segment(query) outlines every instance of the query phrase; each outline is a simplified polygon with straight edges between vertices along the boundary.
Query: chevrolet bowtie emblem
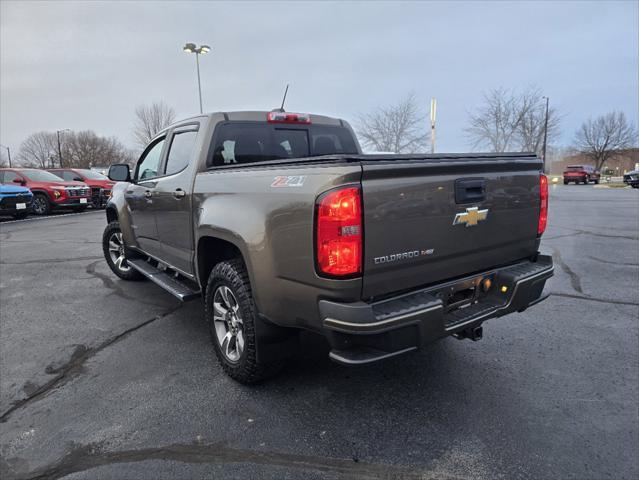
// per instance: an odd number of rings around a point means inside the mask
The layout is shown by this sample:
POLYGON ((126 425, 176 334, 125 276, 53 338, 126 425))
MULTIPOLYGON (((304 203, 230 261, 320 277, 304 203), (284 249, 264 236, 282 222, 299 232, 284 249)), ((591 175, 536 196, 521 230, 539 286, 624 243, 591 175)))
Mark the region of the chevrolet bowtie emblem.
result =
POLYGON ((471 207, 466 209, 466 212, 456 214, 454 220, 453 225, 464 224, 467 226, 465 227, 475 226, 481 221, 486 220, 488 213, 488 209, 481 210, 477 207, 471 207))

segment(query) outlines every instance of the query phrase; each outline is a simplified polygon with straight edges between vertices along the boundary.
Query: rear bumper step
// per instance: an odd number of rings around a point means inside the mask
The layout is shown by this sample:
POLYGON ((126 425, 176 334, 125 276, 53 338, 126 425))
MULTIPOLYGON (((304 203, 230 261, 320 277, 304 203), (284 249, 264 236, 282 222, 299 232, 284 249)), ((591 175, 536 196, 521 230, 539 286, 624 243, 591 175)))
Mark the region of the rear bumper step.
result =
POLYGON ((126 260, 130 266, 180 300, 184 302, 197 298, 201 296, 200 290, 196 290, 185 281, 183 281, 168 273, 155 267, 143 259, 126 260))
POLYGON ((460 338, 480 338, 481 334, 473 336, 469 334, 486 320, 523 310, 545 299, 542 293, 546 280, 552 276, 554 270, 551 256, 539 255, 536 262, 526 261, 381 301, 372 303, 359 302, 346 304, 323 300, 319 302, 319 309, 328 340, 332 347, 331 358, 337 362, 349 364, 367 363, 409 351, 448 335, 454 335, 460 338), (466 304, 459 302, 453 306, 449 303, 455 292, 474 292, 466 304), (493 284, 488 292, 481 291, 480 286, 484 279, 490 279, 493 284))

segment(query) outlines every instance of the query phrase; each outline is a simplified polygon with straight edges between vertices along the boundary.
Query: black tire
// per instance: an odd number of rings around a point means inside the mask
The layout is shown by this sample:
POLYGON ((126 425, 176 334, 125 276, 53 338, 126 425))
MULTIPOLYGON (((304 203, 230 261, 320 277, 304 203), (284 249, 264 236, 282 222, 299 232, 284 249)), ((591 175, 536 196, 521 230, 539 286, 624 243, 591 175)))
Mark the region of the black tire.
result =
POLYGON ((563 183, 564 185, 568 185, 569 182, 564 180, 563 183))
POLYGON ((597 185, 599 184, 599 180, 594 180, 594 184, 597 185))
MULTIPOLYGON (((215 266, 209 276, 206 289, 205 302, 205 313, 216 355, 220 364, 227 375, 239 382, 245 384, 252 384, 273 376, 280 371, 284 363, 280 360, 267 364, 257 363, 257 339, 255 329, 257 310, 254 302, 247 272, 244 263, 239 259, 232 259, 220 263, 215 266), (228 288, 236 301, 241 322, 241 331, 244 345, 238 359, 232 361, 223 350, 224 346, 218 338, 214 317, 214 300, 216 292, 223 287, 228 288)), ((230 324, 230 320, 222 324, 230 324)), ((235 336, 236 348, 238 340, 235 336)))
POLYGON ((33 213, 36 215, 46 215, 50 213, 51 209, 51 205, 49 199, 45 193, 35 193, 33 200, 33 213))
POLYGON ((17 220, 25 219, 28 216, 29 212, 20 212, 13 215, 13 218, 17 220))
POLYGON ((632 188, 639 188, 639 184, 632 184, 632 186, 631 184, 632 188))
POLYGON ((131 258, 131 252, 129 251, 122 245, 122 249, 119 252, 123 258, 116 264, 117 260, 114 260, 112 253, 113 248, 110 242, 112 241, 113 237, 119 235, 119 243, 122 244, 121 232, 118 221, 113 221, 108 224, 104 231, 102 242, 104 255, 108 265, 115 275, 125 280, 136 281, 144 279, 145 277, 126 263, 126 258, 131 258))

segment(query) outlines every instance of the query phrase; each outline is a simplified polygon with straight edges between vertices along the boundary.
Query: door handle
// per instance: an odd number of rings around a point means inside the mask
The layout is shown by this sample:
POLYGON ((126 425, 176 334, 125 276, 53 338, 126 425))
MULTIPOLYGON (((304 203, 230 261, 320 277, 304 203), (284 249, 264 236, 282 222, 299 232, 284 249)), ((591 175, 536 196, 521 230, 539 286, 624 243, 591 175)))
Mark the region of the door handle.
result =
POLYGON ((146 190, 144 193, 144 197, 148 199, 151 199, 153 194, 151 190, 146 190))
POLYGON ((173 192, 173 196, 178 199, 185 197, 186 193, 185 191, 179 188, 173 192))

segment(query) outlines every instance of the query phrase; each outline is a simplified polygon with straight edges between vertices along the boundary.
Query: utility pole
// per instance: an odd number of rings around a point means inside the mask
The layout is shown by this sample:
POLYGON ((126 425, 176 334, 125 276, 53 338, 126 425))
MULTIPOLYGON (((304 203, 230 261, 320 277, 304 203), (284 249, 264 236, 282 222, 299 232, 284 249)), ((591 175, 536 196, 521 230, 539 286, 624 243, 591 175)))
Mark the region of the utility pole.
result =
POLYGON ((543 146, 543 150, 542 154, 543 158, 543 170, 545 174, 547 171, 546 159, 547 139, 548 118, 549 108, 549 97, 542 97, 546 99, 545 118, 544 133, 543 146))
POLYGON ((58 130, 56 131, 57 137, 57 143, 59 160, 59 164, 60 168, 63 168, 63 162, 61 150, 60 133, 66 132, 70 130, 69 129, 65 129, 63 130, 58 130))
POLYGON ((431 154, 435 154, 435 147, 436 133, 435 129, 436 115, 437 101, 435 97, 431 98, 430 111, 431 136, 431 154))
POLYGON ((4 145, 0 145, 1 146, 4 148, 6 148, 8 156, 9 168, 13 167, 12 166, 11 161, 10 149, 9 147, 4 145))

